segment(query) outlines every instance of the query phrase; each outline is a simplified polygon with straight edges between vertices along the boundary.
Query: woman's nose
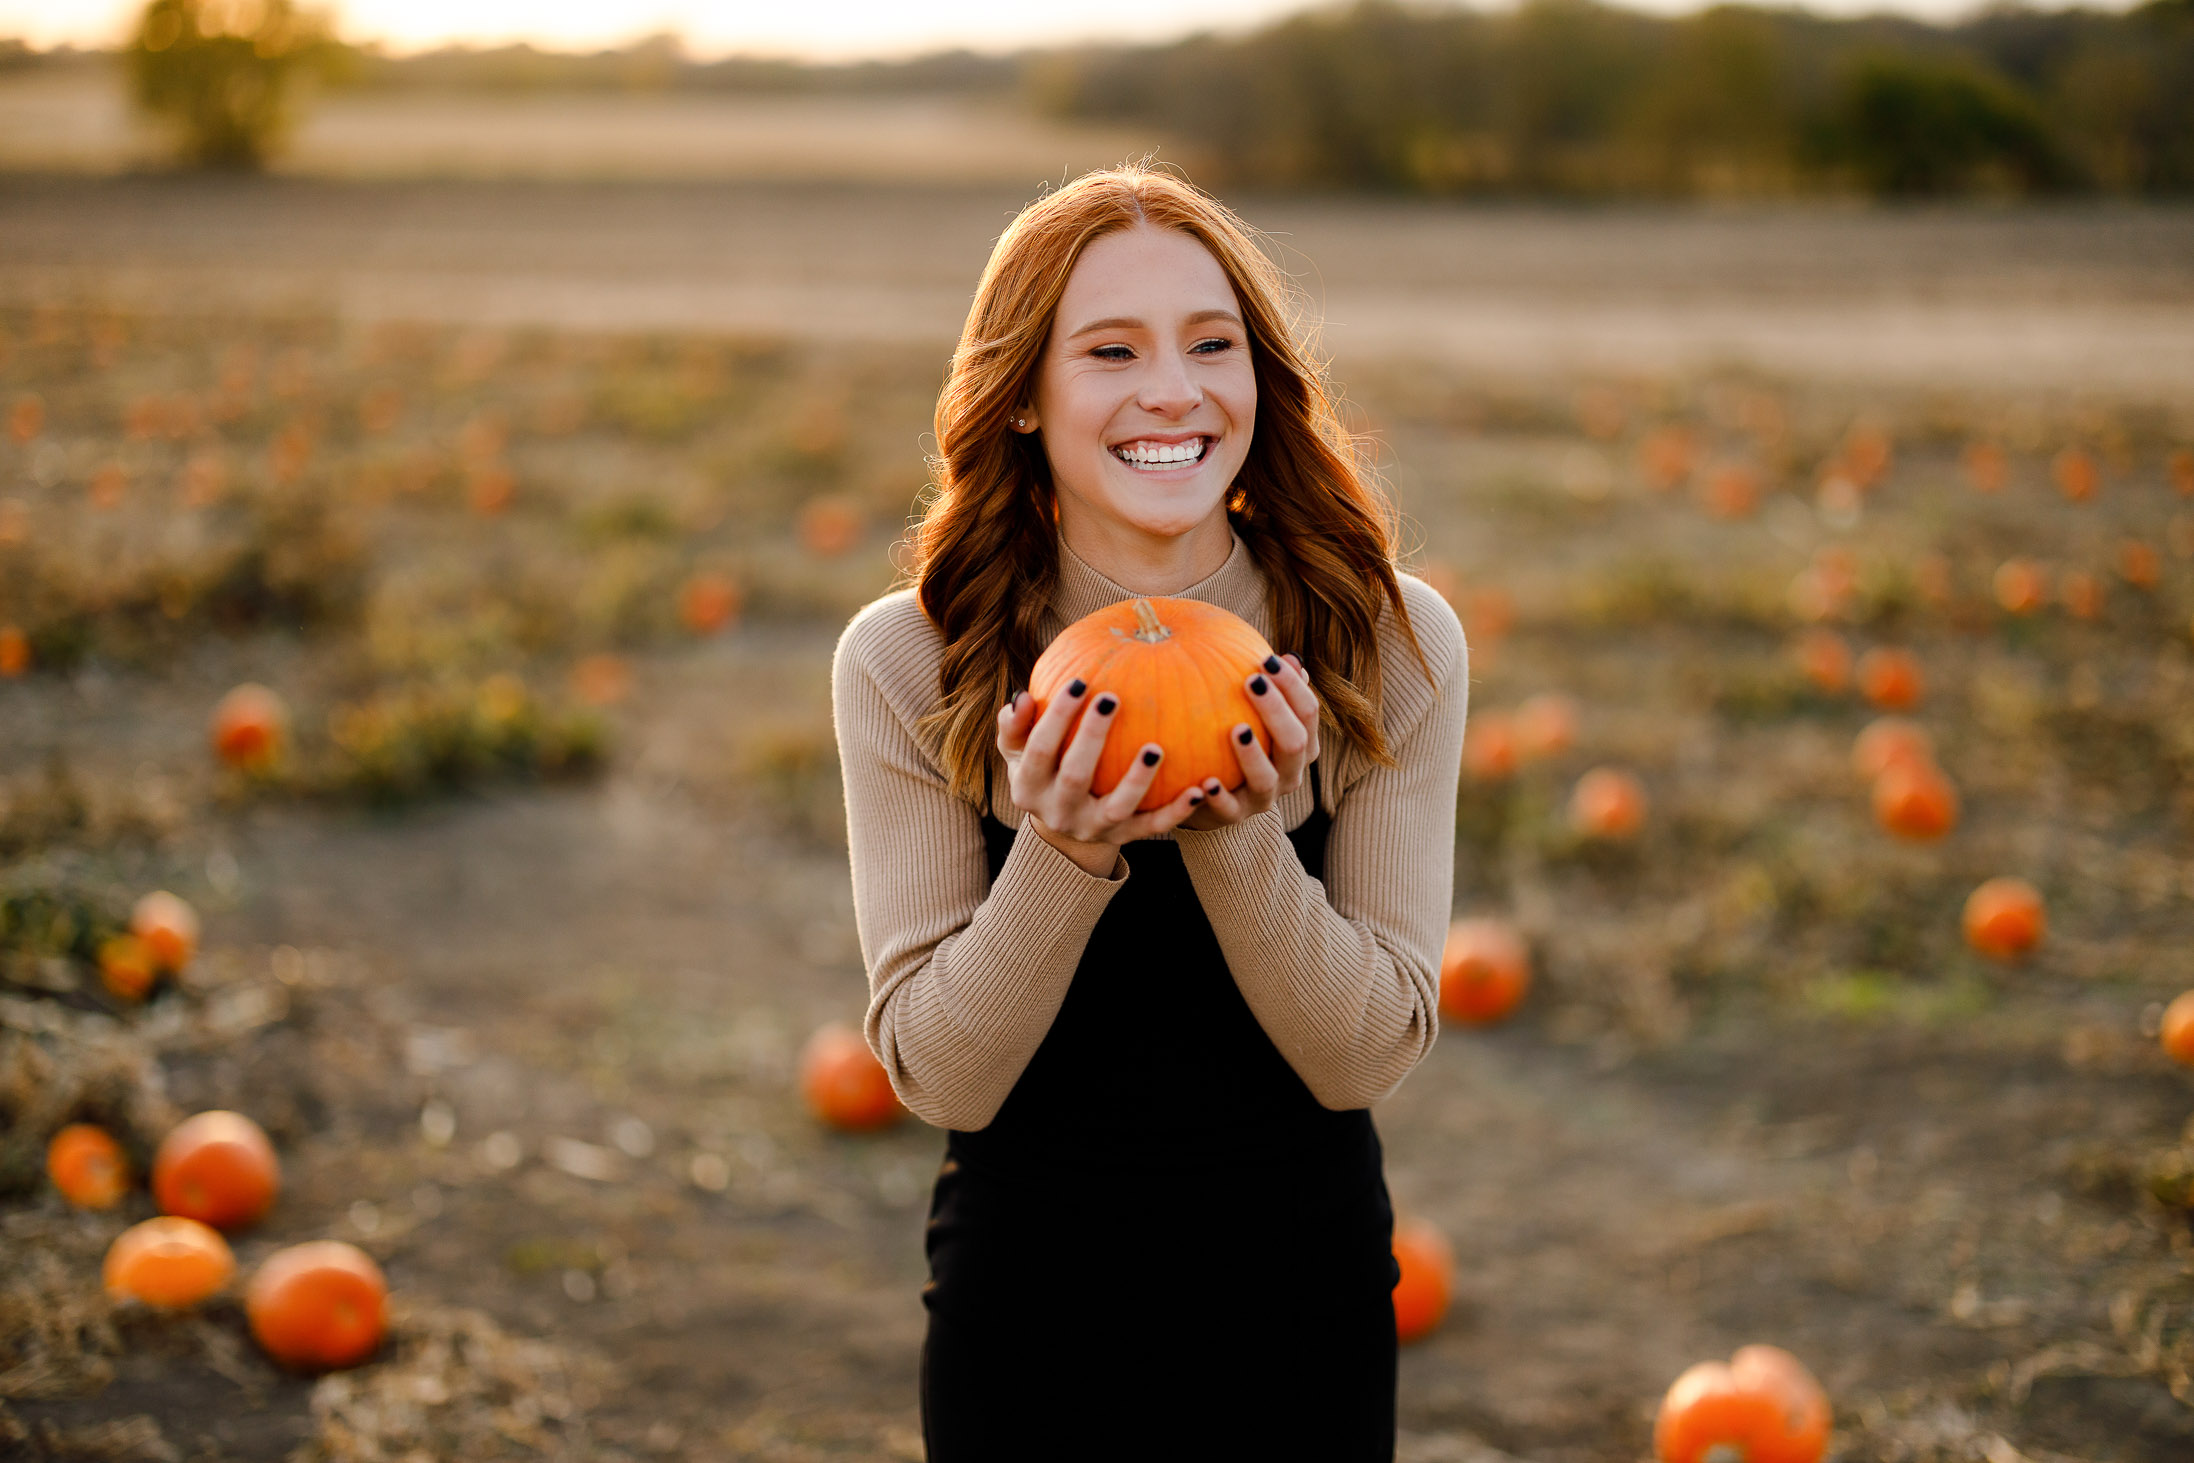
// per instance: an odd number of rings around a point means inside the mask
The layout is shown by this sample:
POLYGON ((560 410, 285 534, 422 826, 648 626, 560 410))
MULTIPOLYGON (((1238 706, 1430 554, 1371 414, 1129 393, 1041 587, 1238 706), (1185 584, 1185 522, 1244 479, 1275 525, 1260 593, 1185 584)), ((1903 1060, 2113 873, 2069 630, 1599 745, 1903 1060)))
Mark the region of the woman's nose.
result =
POLYGON ((1154 413, 1172 416, 1185 415, 1202 401, 1202 392, 1190 376, 1184 363, 1177 358, 1165 357, 1152 363, 1152 368, 1138 393, 1138 405, 1154 413))

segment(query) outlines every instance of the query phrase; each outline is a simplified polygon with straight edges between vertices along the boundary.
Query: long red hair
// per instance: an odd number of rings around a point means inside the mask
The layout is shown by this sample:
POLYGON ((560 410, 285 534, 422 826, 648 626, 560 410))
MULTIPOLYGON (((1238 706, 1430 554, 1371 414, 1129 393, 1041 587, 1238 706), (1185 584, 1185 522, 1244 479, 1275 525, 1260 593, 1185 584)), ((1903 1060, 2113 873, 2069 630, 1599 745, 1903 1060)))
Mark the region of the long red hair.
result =
POLYGON ((1378 723, 1382 676, 1376 629, 1382 609, 1390 607, 1421 666, 1425 663, 1396 578, 1396 518, 1339 421, 1325 374, 1301 333, 1297 293, 1245 224, 1219 202, 1165 171, 1134 165, 1090 173, 1027 205, 1001 235, 985 267, 935 413, 934 487, 916 536, 911 572, 923 610, 942 633, 941 698, 923 725, 941 738, 943 765, 954 791, 973 799, 995 746, 995 717, 1010 689, 1024 687, 1041 649, 1042 622, 1059 577, 1055 490, 1041 441, 1008 428, 1015 407, 1034 398, 1035 375, 1070 273, 1092 240, 1142 224, 1177 229, 1198 239, 1222 266, 1243 309, 1258 395, 1251 445, 1226 501, 1228 517, 1268 579, 1275 644, 1304 660, 1331 727, 1378 763, 1394 761, 1378 723))

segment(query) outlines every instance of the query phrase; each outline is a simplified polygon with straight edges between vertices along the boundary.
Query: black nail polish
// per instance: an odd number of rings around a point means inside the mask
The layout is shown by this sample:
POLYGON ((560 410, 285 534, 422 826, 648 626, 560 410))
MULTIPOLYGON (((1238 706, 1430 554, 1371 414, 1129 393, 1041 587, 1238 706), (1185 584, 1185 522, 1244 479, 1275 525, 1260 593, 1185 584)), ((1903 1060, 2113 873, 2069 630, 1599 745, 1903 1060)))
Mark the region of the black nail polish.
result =
POLYGON ((1245 729, 1237 733, 1237 741, 1241 744, 1246 746, 1252 742, 1254 738, 1254 734, 1250 729, 1245 729))
POLYGON ((1142 755, 1142 763, 1147 766, 1156 766, 1160 759, 1160 753, 1156 750, 1146 750, 1142 755))
POLYGON ((1269 683, 1261 674, 1250 681, 1250 688, 1254 695, 1263 695, 1268 691, 1269 683))
POLYGON ((1216 795, 1222 790, 1221 785, 1217 779, 1211 779, 1207 784, 1208 792, 1212 795, 1216 795))
POLYGON ((1200 804, 1204 799, 1204 794, 1200 793, 1192 793, 1189 800, 1192 805, 1200 804))
POLYGON ((1102 715, 1109 715, 1116 709, 1117 701, 1113 696, 1107 694, 1099 697, 1095 705, 1095 710, 1102 715))
POLYGON ((1281 669, 1281 662, 1277 656, 1268 656, 1263 663, 1264 670, 1270 674, 1278 674, 1281 669))
POLYGON ((1086 693, 1087 687, 1085 681, 1080 678, 1075 678, 1067 688, 1067 694, 1071 697, 1079 697, 1086 693))

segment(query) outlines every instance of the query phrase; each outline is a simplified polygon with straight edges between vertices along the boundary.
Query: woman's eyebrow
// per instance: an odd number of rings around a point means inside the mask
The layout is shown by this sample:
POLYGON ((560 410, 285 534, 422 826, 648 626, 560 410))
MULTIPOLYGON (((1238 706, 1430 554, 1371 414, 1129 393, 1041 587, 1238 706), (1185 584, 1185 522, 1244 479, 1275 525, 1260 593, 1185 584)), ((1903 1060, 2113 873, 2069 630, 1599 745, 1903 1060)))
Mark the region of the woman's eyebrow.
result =
MULTIPOLYGON (((1143 320, 1131 317, 1108 317, 1085 324, 1066 338, 1072 339, 1098 331, 1116 329, 1146 329, 1143 320)), ((1226 320, 1239 326, 1243 323, 1233 311, 1214 308, 1196 312, 1186 317, 1185 323, 1193 325, 1215 320, 1226 320)))

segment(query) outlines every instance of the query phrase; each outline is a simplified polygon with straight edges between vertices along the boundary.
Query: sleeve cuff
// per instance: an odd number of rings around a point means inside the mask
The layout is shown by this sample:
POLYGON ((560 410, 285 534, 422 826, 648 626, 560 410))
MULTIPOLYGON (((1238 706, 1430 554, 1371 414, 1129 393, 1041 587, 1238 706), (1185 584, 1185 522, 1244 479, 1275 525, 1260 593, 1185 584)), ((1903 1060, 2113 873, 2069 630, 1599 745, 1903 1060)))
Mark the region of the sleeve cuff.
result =
POLYGON ((1107 901, 1125 882, 1131 870, 1123 851, 1117 852, 1113 868, 1106 876, 1092 875, 1046 839, 1026 827, 1026 818, 1017 830, 1014 847, 1000 873, 997 883, 1004 886, 1010 878, 1018 885, 1023 877, 1053 894, 1101 894, 1107 901))
POLYGON ((1286 832, 1279 812, 1275 807, 1235 824, 1212 830, 1175 829, 1173 835, 1186 863, 1213 868, 1250 868, 1263 861, 1277 843, 1286 843, 1286 832))

